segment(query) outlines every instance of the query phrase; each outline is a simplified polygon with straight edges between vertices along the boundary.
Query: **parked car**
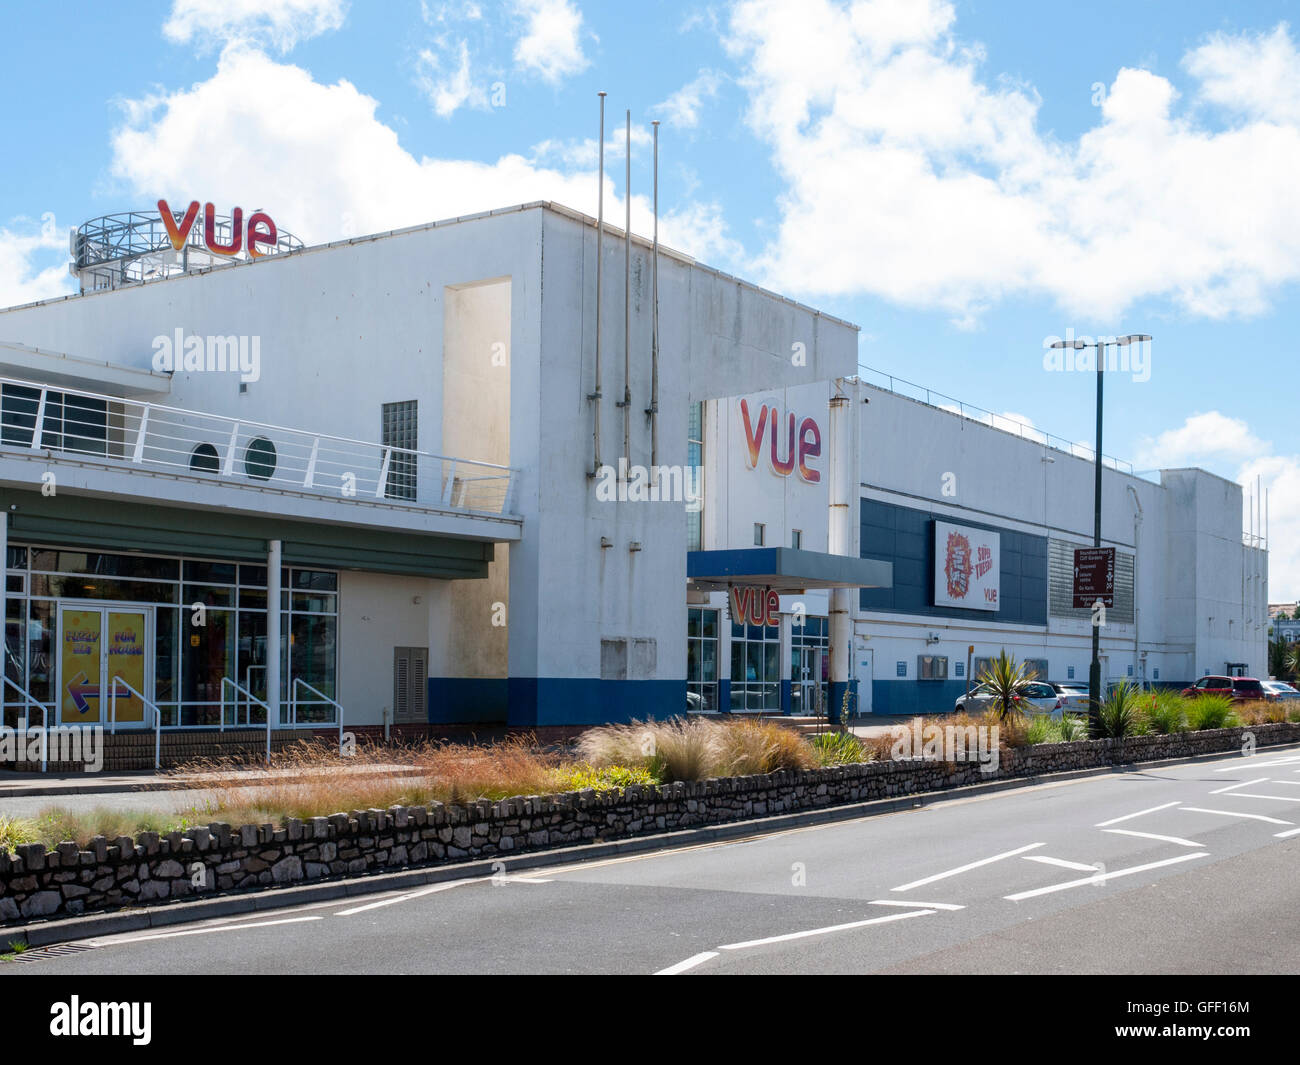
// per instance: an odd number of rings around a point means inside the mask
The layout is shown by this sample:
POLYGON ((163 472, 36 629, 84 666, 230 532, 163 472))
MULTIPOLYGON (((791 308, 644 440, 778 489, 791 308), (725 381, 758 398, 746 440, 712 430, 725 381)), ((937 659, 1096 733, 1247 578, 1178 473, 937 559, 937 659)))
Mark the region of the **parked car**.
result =
MULTIPOLYGON (((1020 711, 1027 713, 1052 713, 1062 710, 1063 702, 1051 685, 1044 682, 1031 682, 1023 690, 1018 699, 1020 711)), ((982 682, 956 700, 955 709, 958 712, 982 713, 994 705, 996 696, 992 688, 982 682)))
POLYGON ((1076 682, 1048 682, 1061 700, 1063 710, 1072 713, 1089 713, 1089 691, 1087 686, 1076 682))
POLYGON ((1266 699, 1270 701, 1280 701, 1294 699, 1300 699, 1300 691, 1289 683, 1278 681, 1266 681, 1261 683, 1264 689, 1266 699))
POLYGON ((1194 685, 1182 690, 1182 695, 1189 697, 1198 697, 1204 695, 1221 695, 1244 701, 1266 699, 1266 694, 1261 682, 1255 678, 1208 675, 1198 679, 1194 685))

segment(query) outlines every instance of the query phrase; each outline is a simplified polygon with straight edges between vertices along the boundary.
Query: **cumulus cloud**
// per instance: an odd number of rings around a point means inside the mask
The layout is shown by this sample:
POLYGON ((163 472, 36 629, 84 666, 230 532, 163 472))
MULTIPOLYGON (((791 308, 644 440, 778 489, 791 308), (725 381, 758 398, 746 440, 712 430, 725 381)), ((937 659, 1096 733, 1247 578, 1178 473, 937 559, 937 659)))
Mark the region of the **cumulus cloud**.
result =
POLYGON ((582 31, 583 16, 571 0, 515 0, 514 9, 524 26, 514 49, 514 59, 519 66, 552 84, 557 84, 564 78, 585 70, 591 63, 583 52, 582 31))
POLYGON ((173 0, 171 11, 163 27, 164 36, 175 43, 196 43, 202 51, 237 41, 257 43, 268 41, 281 52, 287 52, 299 42, 339 28, 343 24, 348 8, 347 0, 173 0))
MULTIPOLYGON (((597 188, 595 165, 549 165, 511 153, 490 161, 412 156, 401 144, 394 130, 376 117, 377 102, 343 79, 332 85, 318 83, 301 67, 275 61, 258 50, 235 47, 224 52, 212 77, 188 88, 123 105, 124 123, 114 134, 111 173, 148 203, 163 195, 183 199, 199 188, 216 203, 268 209, 282 227, 312 244, 547 198, 595 215, 597 188), (221 153, 209 151, 212 142, 227 146, 221 153)), ((735 252, 717 204, 687 204, 661 217, 660 236, 665 244, 701 257, 735 252)), ((632 197, 634 230, 648 234, 653 210, 646 194, 632 197)), ((620 220, 624 206, 606 172, 606 217, 620 220)))
POLYGON ((484 109, 490 105, 486 84, 476 80, 472 72, 469 42, 463 38, 452 48, 427 48, 420 52, 417 68, 417 84, 427 97, 439 117, 448 117, 464 105, 484 109), (454 53, 454 68, 448 69, 447 58, 454 53))
POLYGON ((66 295, 75 290, 67 270, 67 231, 58 227, 53 214, 46 214, 38 224, 19 219, 0 229, 0 307, 8 307, 66 295))
MULTIPOLYGON (((1267 492, 1269 529, 1277 531, 1268 544, 1270 599, 1293 601, 1300 595, 1300 539, 1291 533, 1300 527, 1300 454, 1277 454, 1271 444, 1255 435, 1244 420, 1213 411, 1194 413, 1179 426, 1140 441, 1139 465, 1151 468, 1199 467, 1227 476, 1243 485, 1245 510, 1253 513, 1257 479, 1261 489, 1267 492)), ((1243 528, 1257 519, 1243 513, 1243 528)))
POLYGON ((693 128, 698 126, 701 113, 706 102, 717 96, 722 80, 716 71, 706 69, 699 72, 698 76, 672 94, 666 99, 652 108, 652 113, 664 115, 669 123, 679 128, 693 128))
POLYGON ((1014 296, 1049 296, 1071 315, 1110 322, 1141 298, 1165 298, 1187 313, 1212 318, 1259 313, 1279 286, 1300 278, 1300 209, 1291 177, 1300 166, 1300 58, 1285 24, 1265 36, 1216 35, 1188 53, 1183 66, 1194 82, 1184 101, 1171 82, 1146 70, 1119 69, 1107 87, 1096 123, 1076 140, 1064 143, 1037 129, 1039 98, 1032 89, 988 74, 981 49, 958 38, 954 6, 946 0, 741 0, 732 10, 725 40, 749 96, 747 123, 767 144, 786 188, 775 236, 759 259, 767 283, 780 290, 825 294, 873 294, 905 306, 943 310, 966 326, 997 301, 1014 296), (1227 128, 1212 127, 1200 116, 1212 105, 1238 116, 1227 128))

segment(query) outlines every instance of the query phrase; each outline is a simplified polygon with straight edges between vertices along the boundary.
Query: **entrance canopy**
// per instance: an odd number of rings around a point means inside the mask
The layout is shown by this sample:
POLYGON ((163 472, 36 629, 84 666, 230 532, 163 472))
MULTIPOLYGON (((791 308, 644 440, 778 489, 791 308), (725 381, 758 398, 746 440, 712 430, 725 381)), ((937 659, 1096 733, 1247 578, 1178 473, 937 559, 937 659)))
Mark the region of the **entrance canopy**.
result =
POLYGON ((891 588, 893 583, 892 563, 783 547, 748 548, 687 552, 687 580, 697 589, 709 591, 724 590, 735 585, 749 585, 766 587, 783 594, 795 594, 814 589, 847 588, 891 588))

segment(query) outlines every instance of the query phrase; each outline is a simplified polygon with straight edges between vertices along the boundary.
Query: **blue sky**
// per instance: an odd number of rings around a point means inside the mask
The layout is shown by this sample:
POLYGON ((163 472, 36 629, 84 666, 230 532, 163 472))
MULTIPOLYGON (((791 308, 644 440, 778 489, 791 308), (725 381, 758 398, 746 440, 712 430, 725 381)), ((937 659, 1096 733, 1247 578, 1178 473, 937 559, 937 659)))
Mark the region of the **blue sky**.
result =
POLYGON ((0 10, 0 101, 7 148, 0 188, 0 306, 67 293, 67 228, 99 214, 191 198, 267 209, 282 226, 312 243, 547 197, 595 213, 596 90, 608 90, 608 211, 621 217, 623 109, 633 109, 633 226, 649 225, 649 119, 661 119, 661 202, 665 242, 862 325, 861 361, 1066 439, 1087 442, 1092 434, 1092 377, 1043 369, 1043 342, 1051 336, 1153 333, 1149 380, 1114 374, 1108 387, 1107 451, 1141 468, 1192 465, 1271 490, 1271 600, 1300 596, 1300 453, 1292 442, 1291 369, 1300 271, 1300 55, 1294 3, 1131 0, 1060 6, 1017 0, 739 0, 733 3, 372 0, 155 0, 124 5, 6 3, 0 10))

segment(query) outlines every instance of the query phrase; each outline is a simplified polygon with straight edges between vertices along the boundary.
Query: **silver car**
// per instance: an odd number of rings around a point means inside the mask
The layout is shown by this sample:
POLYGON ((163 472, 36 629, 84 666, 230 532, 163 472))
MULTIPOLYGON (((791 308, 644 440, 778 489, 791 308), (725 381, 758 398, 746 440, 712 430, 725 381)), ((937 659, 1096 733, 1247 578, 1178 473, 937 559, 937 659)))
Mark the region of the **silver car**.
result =
MULTIPOLYGON (((1025 686, 1020 695, 1019 708, 1023 713, 1053 713, 1062 709, 1062 701, 1052 686, 1044 682, 1034 681, 1025 686)), ((993 707, 996 697, 992 688, 985 684, 979 684, 957 699, 955 705, 955 711, 979 714, 993 707)))
POLYGON ((1089 694, 1088 687, 1084 684, 1073 682, 1048 682, 1061 700, 1063 710, 1072 713, 1088 714, 1089 709, 1089 694))

